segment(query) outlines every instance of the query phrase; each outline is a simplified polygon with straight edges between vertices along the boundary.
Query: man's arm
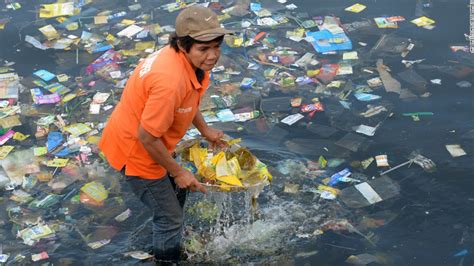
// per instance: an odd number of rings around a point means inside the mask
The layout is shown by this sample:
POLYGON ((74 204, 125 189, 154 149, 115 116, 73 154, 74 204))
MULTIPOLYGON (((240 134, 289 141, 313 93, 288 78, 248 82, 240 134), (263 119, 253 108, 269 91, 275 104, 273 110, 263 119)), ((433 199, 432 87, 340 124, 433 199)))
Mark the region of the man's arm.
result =
POLYGON ((209 127, 205 121, 200 111, 198 110, 196 113, 192 123, 193 123, 194 126, 200 131, 202 135, 206 132, 209 127))
POLYGON ((139 140, 152 158, 156 162, 165 168, 170 174, 174 179, 179 188, 186 188, 192 191, 196 191, 198 190, 204 193, 206 192, 205 188, 199 183, 192 173, 183 168, 174 160, 161 140, 161 138, 153 136, 149 133, 140 125, 138 129, 138 136, 139 140))

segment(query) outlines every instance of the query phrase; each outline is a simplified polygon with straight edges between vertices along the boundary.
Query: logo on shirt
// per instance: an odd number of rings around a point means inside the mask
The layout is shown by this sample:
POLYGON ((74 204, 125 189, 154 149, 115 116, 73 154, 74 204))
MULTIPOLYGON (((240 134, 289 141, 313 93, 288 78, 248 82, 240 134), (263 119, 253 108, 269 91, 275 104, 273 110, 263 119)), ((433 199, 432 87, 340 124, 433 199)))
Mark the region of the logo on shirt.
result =
POLYGON ((188 113, 192 111, 192 107, 188 107, 186 108, 178 108, 177 111, 179 113, 188 113))
POLYGON ((153 64, 153 63, 158 55, 162 50, 163 49, 160 49, 152 54, 146 59, 141 68, 139 72, 139 77, 141 78, 150 71, 153 64))

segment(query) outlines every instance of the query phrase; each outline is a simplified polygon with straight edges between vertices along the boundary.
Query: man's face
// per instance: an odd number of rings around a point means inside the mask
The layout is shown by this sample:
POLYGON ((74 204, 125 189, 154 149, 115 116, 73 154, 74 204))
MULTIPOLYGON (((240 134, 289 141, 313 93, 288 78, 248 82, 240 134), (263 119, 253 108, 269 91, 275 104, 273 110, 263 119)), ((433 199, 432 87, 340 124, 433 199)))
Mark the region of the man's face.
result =
POLYGON ((208 71, 212 69, 217 62, 220 56, 220 49, 221 41, 214 41, 209 43, 194 43, 191 48, 189 52, 187 52, 183 49, 181 49, 185 54, 188 60, 193 66, 194 68, 198 68, 204 71, 208 71))

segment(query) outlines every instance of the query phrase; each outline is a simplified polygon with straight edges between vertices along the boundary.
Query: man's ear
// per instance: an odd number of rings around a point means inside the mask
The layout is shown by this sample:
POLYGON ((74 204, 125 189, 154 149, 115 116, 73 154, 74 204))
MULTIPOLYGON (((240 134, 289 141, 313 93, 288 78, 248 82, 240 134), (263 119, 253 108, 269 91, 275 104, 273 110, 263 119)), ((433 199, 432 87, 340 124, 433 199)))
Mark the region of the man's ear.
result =
POLYGON ((186 51, 182 46, 180 41, 178 39, 177 44, 177 45, 180 51, 183 51, 181 52, 186 53, 186 51))

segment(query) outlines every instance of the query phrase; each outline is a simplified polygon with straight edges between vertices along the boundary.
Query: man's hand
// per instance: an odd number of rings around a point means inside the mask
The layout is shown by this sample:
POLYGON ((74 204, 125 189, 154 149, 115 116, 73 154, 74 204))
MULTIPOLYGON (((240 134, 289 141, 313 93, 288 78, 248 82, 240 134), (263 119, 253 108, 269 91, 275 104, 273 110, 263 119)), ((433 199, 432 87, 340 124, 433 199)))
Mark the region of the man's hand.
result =
POLYGON ((224 137, 224 132, 221 130, 210 127, 207 127, 202 133, 201 131, 202 136, 208 140, 210 143, 212 148, 216 146, 221 147, 225 146, 226 142, 222 140, 223 135, 224 137))
POLYGON ((201 191, 202 193, 206 193, 206 189, 201 185, 192 173, 185 169, 183 169, 174 177, 174 181, 177 186, 182 189, 188 189, 192 192, 201 191))
POLYGON ((193 123, 198 130, 200 131, 201 135, 209 141, 211 145, 211 149, 212 148, 216 146, 223 147, 227 144, 221 139, 224 135, 223 131, 208 126, 203 117, 200 111, 197 111, 195 116, 193 120, 193 123))

